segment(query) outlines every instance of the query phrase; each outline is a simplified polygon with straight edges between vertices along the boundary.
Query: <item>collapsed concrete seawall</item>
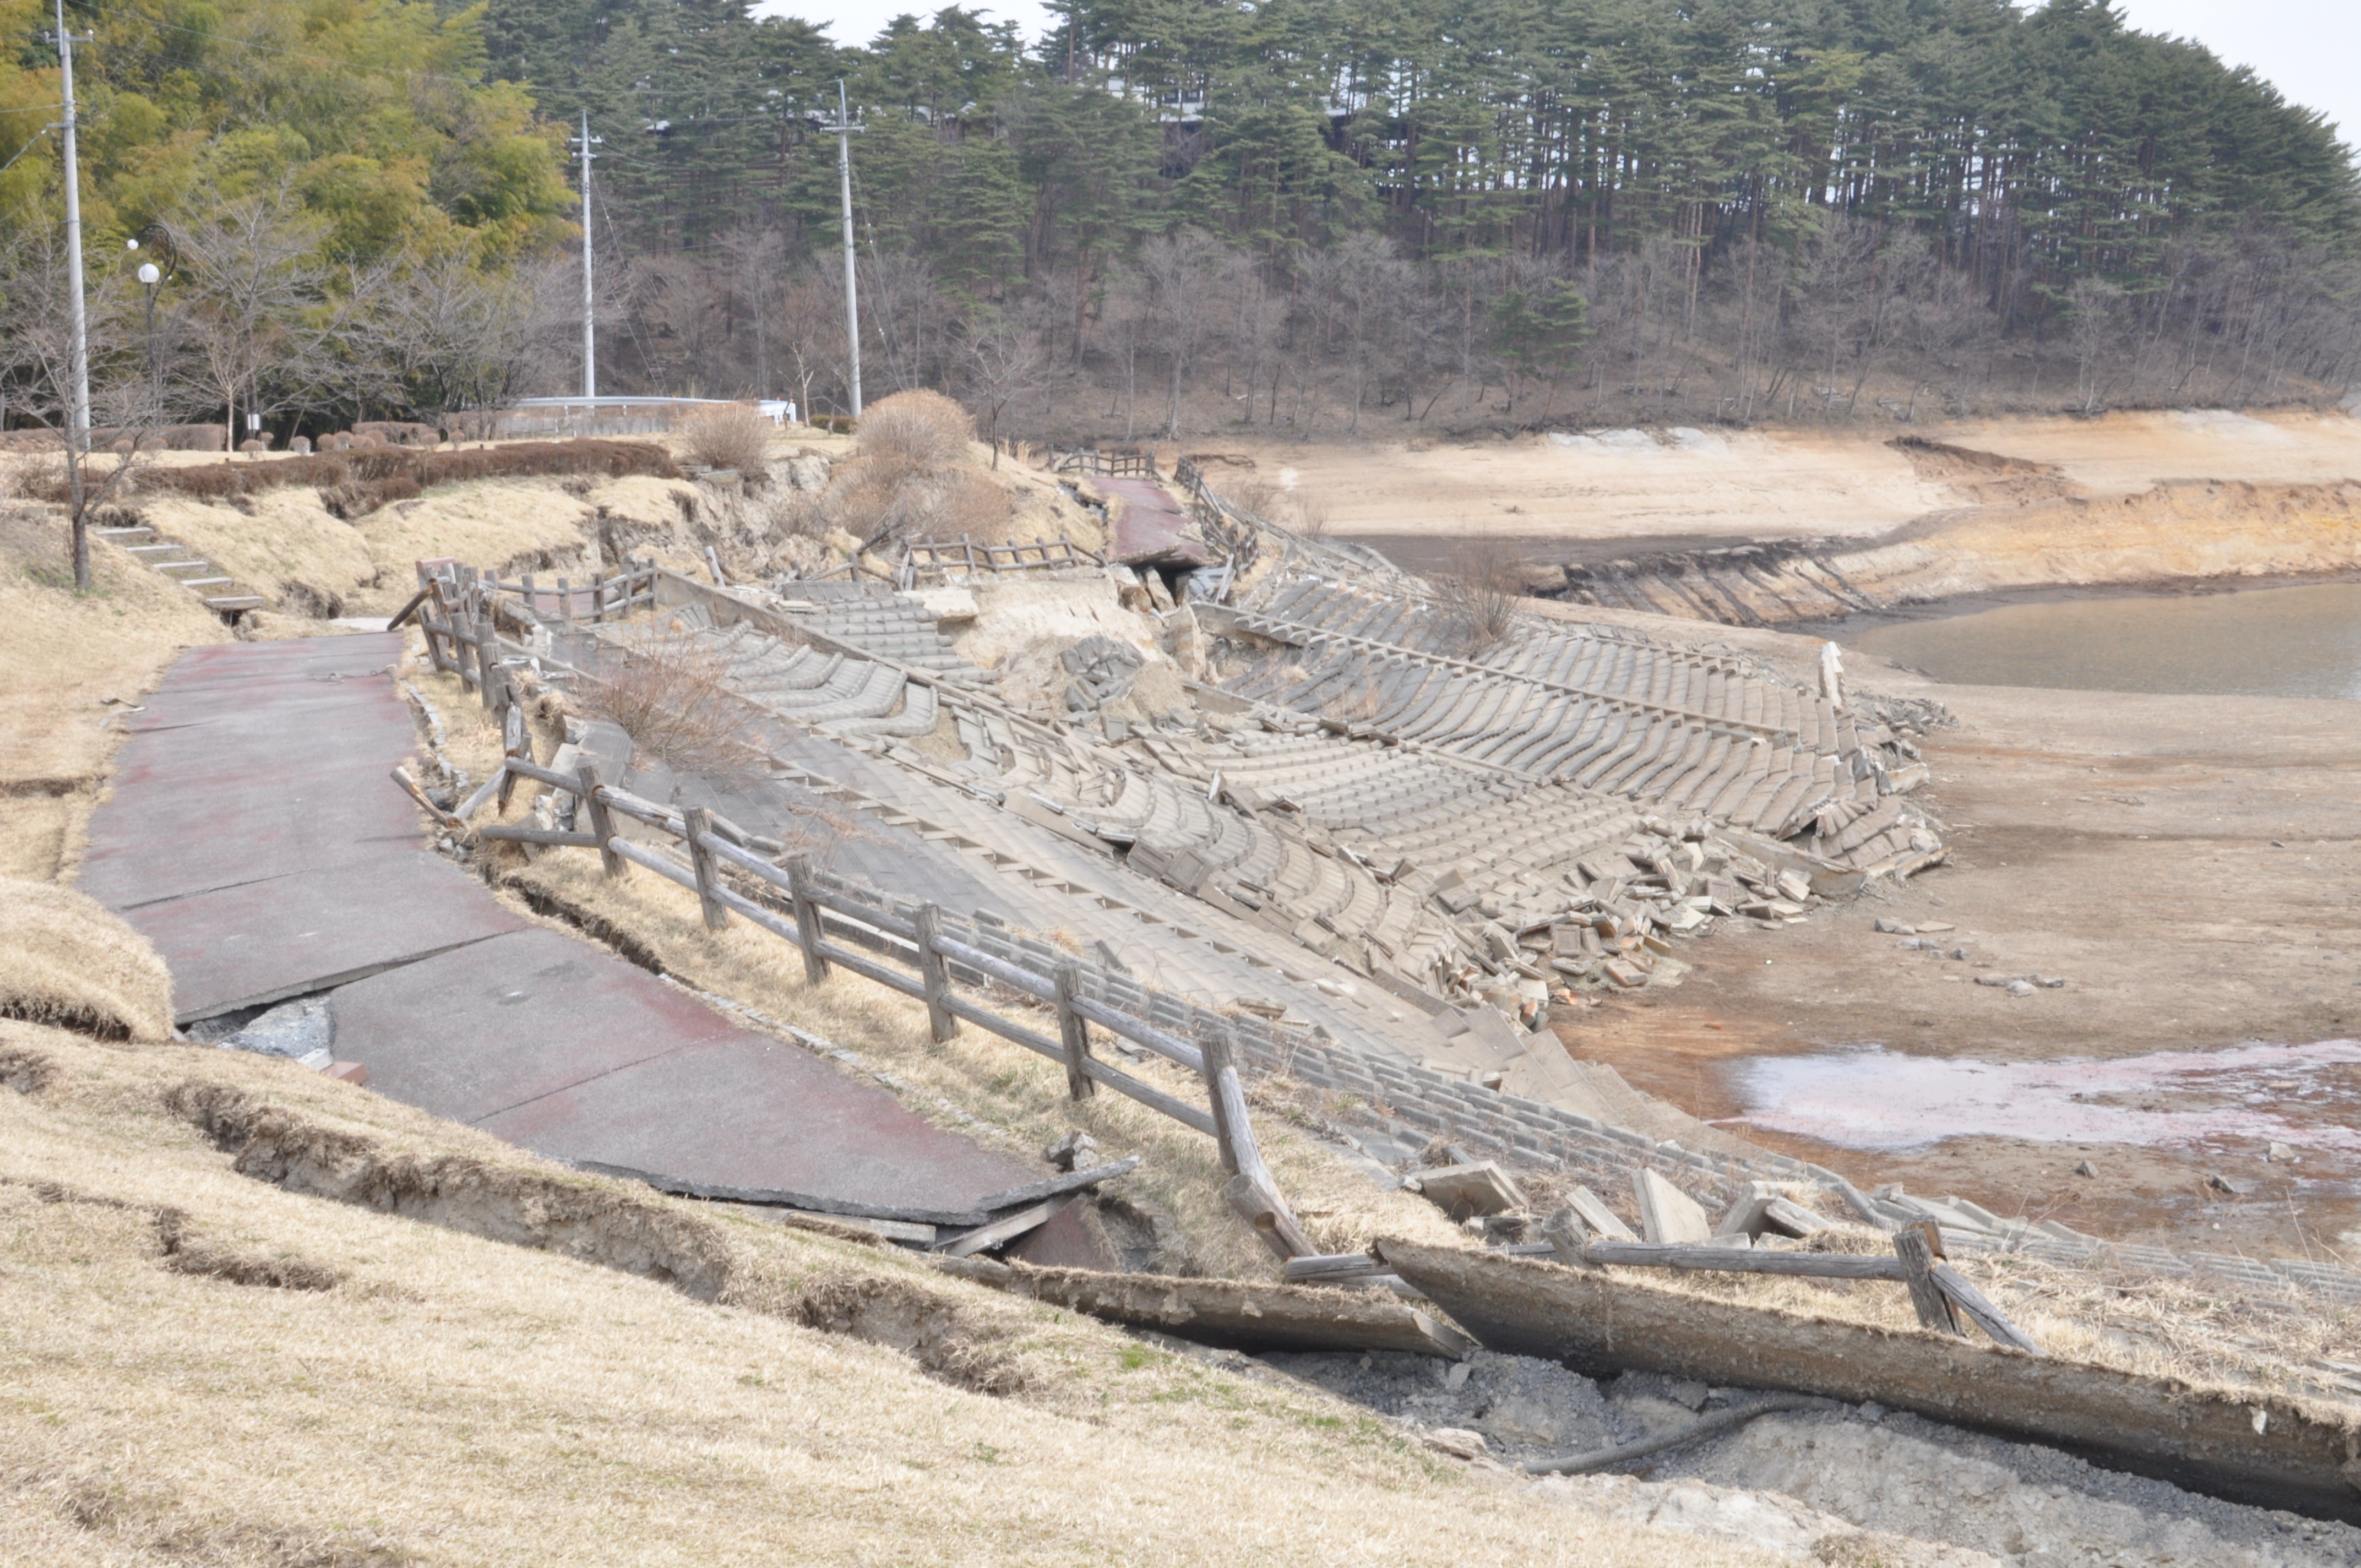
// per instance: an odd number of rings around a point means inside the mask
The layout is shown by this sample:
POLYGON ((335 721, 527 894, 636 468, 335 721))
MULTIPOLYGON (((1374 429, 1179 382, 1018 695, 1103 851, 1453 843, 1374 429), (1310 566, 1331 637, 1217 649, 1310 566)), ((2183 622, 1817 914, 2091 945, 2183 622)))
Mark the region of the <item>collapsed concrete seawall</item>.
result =
POLYGON ((1897 443, 1929 478, 1938 477, 1975 504, 1927 515, 1874 539, 1804 539, 1651 554, 1562 568, 1563 582, 1535 591, 1571 602, 1741 625, 1773 626, 1964 597, 2037 587, 2090 587, 2350 575, 2361 571, 2361 478, 2281 485, 2243 480, 2168 479, 2126 495, 2095 494, 2051 466, 1915 439, 1897 443))

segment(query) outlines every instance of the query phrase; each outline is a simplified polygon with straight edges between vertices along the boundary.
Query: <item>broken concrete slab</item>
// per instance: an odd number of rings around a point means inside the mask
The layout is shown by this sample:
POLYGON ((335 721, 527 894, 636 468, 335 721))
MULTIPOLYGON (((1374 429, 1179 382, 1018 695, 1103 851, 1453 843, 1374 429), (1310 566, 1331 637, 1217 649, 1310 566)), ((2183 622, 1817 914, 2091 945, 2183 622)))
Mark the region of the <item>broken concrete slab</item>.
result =
POLYGON ((1405 1178, 1402 1184, 1406 1190, 1419 1192, 1456 1221, 1522 1209, 1526 1206, 1526 1197, 1517 1183, 1493 1162, 1486 1161, 1423 1169, 1405 1178))
POLYGON ((800 1047, 745 1028, 620 959, 558 932, 526 928, 338 989, 334 997, 339 1054, 368 1065, 378 1091, 562 1160, 642 1173, 706 1189, 773 1191, 798 1206, 846 1214, 891 1208, 890 1217, 952 1223, 983 1199, 1037 1183, 1040 1171, 926 1123, 882 1088, 851 1079, 800 1047))
POLYGON ((1658 1244, 1707 1242, 1715 1233, 1708 1213, 1695 1200, 1653 1168, 1642 1168, 1632 1174, 1634 1192, 1642 1212, 1643 1232, 1646 1241, 1658 1244))

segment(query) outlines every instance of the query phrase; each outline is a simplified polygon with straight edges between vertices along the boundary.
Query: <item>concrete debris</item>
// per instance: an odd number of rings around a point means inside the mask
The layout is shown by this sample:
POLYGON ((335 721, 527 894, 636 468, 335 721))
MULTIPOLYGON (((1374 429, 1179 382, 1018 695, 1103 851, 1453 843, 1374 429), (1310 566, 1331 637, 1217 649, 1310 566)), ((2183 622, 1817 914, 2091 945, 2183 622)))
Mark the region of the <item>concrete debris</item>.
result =
POLYGON ((2086 1159, 2079 1162, 2072 1168, 2071 1173, 2082 1177, 2096 1177, 2098 1173, 2096 1168, 2091 1161, 2086 1159))
POLYGON ((1526 1207, 1526 1198, 1515 1181, 1492 1162, 1479 1162, 1424 1169, 1403 1179, 1403 1188, 1420 1193, 1455 1220, 1501 1214, 1526 1207))
POLYGON ((1077 1130, 1064 1135, 1046 1147, 1043 1152, 1045 1159, 1061 1173, 1088 1168, 1099 1164, 1099 1149, 1090 1134, 1077 1130))
POLYGON ((1642 1168, 1632 1174, 1634 1191, 1642 1215, 1644 1239, 1651 1243, 1703 1243, 1714 1237, 1714 1227, 1704 1208, 1653 1168, 1642 1168))
POLYGON ((1481 1433, 1469 1429, 1460 1428, 1438 1428, 1421 1432, 1421 1440, 1426 1446, 1449 1456, 1464 1460, 1472 1460, 1484 1457, 1488 1453, 1488 1445, 1481 1433))

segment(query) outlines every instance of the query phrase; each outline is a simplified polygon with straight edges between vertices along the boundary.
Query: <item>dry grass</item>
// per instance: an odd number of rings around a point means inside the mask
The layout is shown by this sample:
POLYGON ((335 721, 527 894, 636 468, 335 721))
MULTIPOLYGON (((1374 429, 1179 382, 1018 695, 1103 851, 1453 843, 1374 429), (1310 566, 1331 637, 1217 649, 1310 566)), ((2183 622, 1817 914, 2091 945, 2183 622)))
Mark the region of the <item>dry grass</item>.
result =
POLYGON ((697 633, 682 630, 635 625, 613 636, 594 684, 586 682, 578 696, 586 712, 618 723, 633 740, 636 759, 652 758, 677 771, 743 776, 760 762, 760 754, 747 738, 753 711, 726 687, 724 663, 706 650, 697 633))
POLYGON ((329 513, 312 490, 297 488, 265 491, 236 505, 178 496, 159 497, 130 509, 145 522, 185 544, 244 585, 280 600, 299 614, 321 610, 340 614, 346 603, 375 586, 382 566, 364 533, 329 513))
POLYGON ((718 469, 732 470, 759 478, 766 473, 767 453, 774 426, 761 413, 747 405, 734 403, 697 411, 684 421, 678 430, 686 455, 693 461, 718 469))
POLYGON ((174 654, 186 646, 230 640, 231 632, 190 594, 109 543, 92 542, 93 589, 78 595, 71 586, 64 519, 56 510, 37 504, 0 502, 0 694, 5 694, 5 724, 0 726, 0 874, 47 882, 66 873, 79 856, 82 832, 120 730, 115 726, 124 708, 103 702, 110 695, 134 702, 155 684, 174 654))
POLYGON ((1477 535, 1455 546, 1448 569, 1435 580, 1441 604, 1464 657, 1476 657, 1499 642, 1513 627, 1531 567, 1513 548, 1494 535, 1477 535))
POLYGON ((1710 1565, 1767 1559, 1572 1512, 1528 1490, 1485 1486, 1315 1392, 1232 1376, 1052 1308, 938 1277, 901 1254, 795 1231, 575 1175, 291 1065, 192 1047, 112 1048, 54 1032, 0 1024, 0 1052, 46 1065, 0 1094, 0 1313, 11 1398, 0 1420, 0 1558, 49 1563, 164 1561, 231 1564, 693 1563, 1367 1563, 1710 1565), (656 1251, 691 1265, 683 1288, 631 1271, 656 1251), (525 1215, 521 1246, 468 1233, 525 1215))
POLYGON ((171 1036, 171 980, 163 961, 146 939, 117 916, 81 893, 43 882, 0 880, 0 1015, 71 1028, 109 1039, 162 1040, 171 1036))

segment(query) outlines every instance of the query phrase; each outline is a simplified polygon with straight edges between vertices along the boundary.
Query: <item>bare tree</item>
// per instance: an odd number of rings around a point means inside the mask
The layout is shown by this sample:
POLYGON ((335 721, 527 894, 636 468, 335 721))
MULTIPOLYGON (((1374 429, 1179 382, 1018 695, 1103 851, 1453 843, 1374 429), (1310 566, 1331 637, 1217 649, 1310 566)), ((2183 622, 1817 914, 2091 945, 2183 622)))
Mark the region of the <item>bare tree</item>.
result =
POLYGON ((72 430, 71 324, 67 306, 67 256, 54 236, 45 232, 21 239, 0 256, 0 402, 35 422, 49 436, 63 460, 70 528, 70 568, 78 592, 92 587, 88 530, 92 516, 122 490, 167 412, 166 380, 153 367, 151 342, 135 324, 132 297, 120 276, 104 271, 94 280, 87 302, 85 351, 91 392, 90 432, 72 430))
POLYGON ((1185 227, 1173 235, 1152 237, 1142 248, 1138 271, 1145 304, 1155 327, 1160 332, 1168 357, 1169 381, 1166 434, 1170 439, 1180 438, 1183 383, 1195 354, 1227 313, 1227 306, 1208 285, 1222 275, 1228 252, 1221 242, 1199 229, 1185 227))
POLYGON ((271 192, 230 200, 217 196, 190 203, 192 214, 170 225, 171 236, 192 270, 181 314, 194 349, 194 377, 224 407, 227 448, 236 450, 236 414, 267 417, 291 405, 323 372, 318 357, 325 329, 313 316, 330 270, 317 257, 322 224, 304 214, 292 192, 283 185, 271 192))
POLYGON ((1045 384, 1048 356, 1038 334, 1020 325, 987 319, 974 321, 963 340, 963 366, 970 406, 983 411, 987 437, 993 447, 992 467, 998 469, 1000 455, 999 425, 1004 410, 1012 402, 1032 396, 1045 384))

